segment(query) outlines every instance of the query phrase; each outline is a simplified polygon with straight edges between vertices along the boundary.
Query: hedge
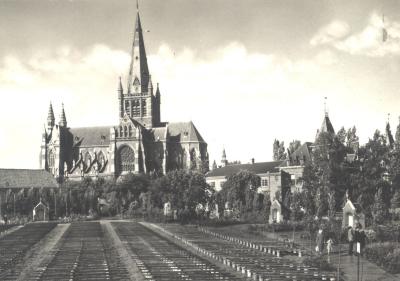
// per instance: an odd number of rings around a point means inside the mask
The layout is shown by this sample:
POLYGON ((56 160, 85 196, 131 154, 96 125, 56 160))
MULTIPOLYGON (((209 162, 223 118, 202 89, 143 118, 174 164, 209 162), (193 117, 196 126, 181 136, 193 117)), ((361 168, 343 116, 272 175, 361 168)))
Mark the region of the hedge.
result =
POLYGON ((386 242, 384 243, 375 243, 368 245, 365 249, 364 254, 367 259, 372 262, 382 267, 389 272, 395 274, 400 272, 400 244, 396 242, 386 242))

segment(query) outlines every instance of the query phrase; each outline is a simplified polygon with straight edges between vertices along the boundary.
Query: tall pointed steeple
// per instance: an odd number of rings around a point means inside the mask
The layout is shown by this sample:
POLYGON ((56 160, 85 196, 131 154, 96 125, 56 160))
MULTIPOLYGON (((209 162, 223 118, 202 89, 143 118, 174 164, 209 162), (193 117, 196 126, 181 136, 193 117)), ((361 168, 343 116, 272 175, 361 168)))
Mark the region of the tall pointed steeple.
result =
POLYGON ((47 121, 47 130, 50 131, 53 127, 55 124, 55 119, 53 110, 51 102, 50 102, 48 114, 47 121))
POLYGON ((62 127, 67 127, 67 122, 64 108, 64 104, 62 102, 62 108, 60 116, 59 126, 62 127))
POLYGON ((148 87, 149 75, 146 53, 144 44, 143 33, 140 19, 139 10, 137 4, 137 13, 135 27, 134 36, 131 53, 131 61, 129 71, 128 78, 127 93, 137 93, 146 92, 148 87))
POLYGON ((226 153, 225 149, 223 149, 221 163, 223 168, 224 167, 228 165, 227 156, 226 158, 226 153))
POLYGON ((324 101, 324 117, 320 130, 317 131, 316 139, 318 138, 321 133, 327 133, 332 136, 335 136, 335 131, 331 122, 329 116, 327 108, 327 99, 325 96, 324 101))

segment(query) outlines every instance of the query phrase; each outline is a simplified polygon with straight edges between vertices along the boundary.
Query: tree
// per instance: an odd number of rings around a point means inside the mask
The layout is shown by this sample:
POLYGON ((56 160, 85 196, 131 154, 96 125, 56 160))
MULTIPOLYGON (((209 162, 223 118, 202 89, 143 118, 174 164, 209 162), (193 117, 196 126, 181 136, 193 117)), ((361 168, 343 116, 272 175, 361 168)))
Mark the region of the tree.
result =
POLYGON ((285 149, 284 142, 279 142, 279 140, 275 139, 273 145, 273 157, 274 161, 285 160, 287 156, 285 149))
POLYGON ((374 223, 377 224, 381 224, 386 220, 387 216, 387 207, 383 199, 383 196, 382 191, 380 188, 376 194, 375 193, 375 198, 372 211, 373 219, 374 223))
POLYGON ((344 127, 342 126, 339 131, 338 131, 336 135, 337 135, 338 140, 344 145, 346 145, 347 132, 346 131, 344 127))
POLYGON ((359 137, 357 135, 357 131, 355 126, 352 127, 354 128, 348 129, 347 134, 347 139, 346 146, 353 149, 354 150, 358 145, 359 141, 359 137))
POLYGON ((221 191, 220 191, 223 202, 230 202, 234 208, 239 209, 242 213, 254 210, 253 209, 253 203, 254 197, 257 193, 257 189, 260 185, 260 177, 246 170, 243 170, 239 172, 228 177, 221 191))
POLYGON ((291 154, 297 150, 301 145, 301 142, 298 140, 293 140, 293 141, 289 143, 288 152, 290 154, 291 154))

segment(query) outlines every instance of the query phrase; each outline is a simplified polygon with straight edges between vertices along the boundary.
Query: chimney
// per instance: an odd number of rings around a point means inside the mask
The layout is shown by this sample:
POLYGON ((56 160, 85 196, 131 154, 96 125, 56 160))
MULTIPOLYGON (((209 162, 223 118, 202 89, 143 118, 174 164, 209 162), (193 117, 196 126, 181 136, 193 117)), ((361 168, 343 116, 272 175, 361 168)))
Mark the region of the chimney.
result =
POLYGON ((254 164, 255 163, 255 159, 253 158, 251 158, 251 164, 254 164))

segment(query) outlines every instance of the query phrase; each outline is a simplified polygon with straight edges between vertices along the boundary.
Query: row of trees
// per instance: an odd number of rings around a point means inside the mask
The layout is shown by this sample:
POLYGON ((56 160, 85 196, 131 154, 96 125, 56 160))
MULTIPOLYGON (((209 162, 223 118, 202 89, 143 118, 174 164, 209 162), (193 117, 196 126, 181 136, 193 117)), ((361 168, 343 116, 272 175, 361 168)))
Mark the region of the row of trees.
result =
POLYGON ((161 177, 154 177, 144 174, 128 174, 121 181, 107 180, 100 178, 94 181, 90 177, 78 182, 71 181, 63 183, 59 189, 9 189, 1 194, 2 203, 1 208, 1 213, 10 216, 31 217, 33 207, 41 200, 50 208, 50 216, 55 217, 61 217, 79 215, 94 215, 98 213, 102 215, 133 215, 139 213, 162 213, 164 203, 169 202, 180 213, 184 213, 188 216, 195 215, 196 207, 200 204, 205 205, 211 198, 212 192, 206 183, 204 175, 198 172, 182 171, 172 171, 161 177), (103 205, 101 209, 99 202, 103 205))

